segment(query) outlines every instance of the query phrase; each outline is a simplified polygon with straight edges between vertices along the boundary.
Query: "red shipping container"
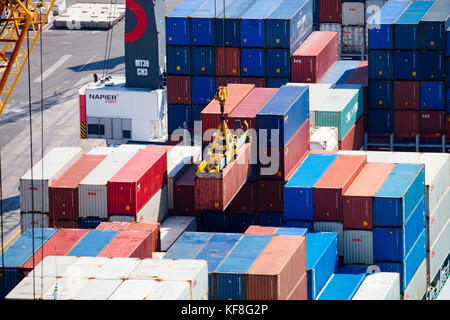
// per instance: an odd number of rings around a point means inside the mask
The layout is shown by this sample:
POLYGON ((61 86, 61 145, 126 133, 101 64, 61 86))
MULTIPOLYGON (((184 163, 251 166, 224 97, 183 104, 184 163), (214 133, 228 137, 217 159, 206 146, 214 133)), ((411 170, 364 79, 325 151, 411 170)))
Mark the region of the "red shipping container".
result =
POLYGON ((168 75, 166 79, 167 93, 167 104, 186 104, 191 105, 191 78, 188 76, 178 76, 168 75))
POLYGON ((82 122, 86 123, 86 89, 87 88, 83 87, 79 90, 79 104, 80 118, 80 122, 82 122))
POLYGON ((231 201, 230 206, 230 212, 237 214, 257 214, 257 187, 256 183, 250 182, 246 182, 242 188, 237 194, 235 198, 231 201))
POLYGON ((160 148, 146 148, 138 151, 107 183, 108 215, 117 214, 121 214, 136 215, 159 189, 167 182, 167 152, 160 148))
POLYGON ((367 157, 365 156, 360 156, 338 155, 336 159, 315 185, 313 192, 314 208, 314 220, 321 221, 330 221, 343 222, 343 210, 342 197, 366 163, 367 157))
POLYGON ((36 266, 42 261, 42 259, 48 256, 64 256, 68 254, 72 249, 89 231, 88 229, 59 229, 34 255, 34 262, 32 257, 22 266, 23 276, 25 276, 34 268, 33 265, 36 266))
MULTIPOLYGON (((220 110, 220 105, 218 101, 214 99, 201 111, 200 115, 200 119, 202 123, 202 138, 203 144, 209 144, 212 140, 212 134, 215 133, 219 126, 220 122, 221 115, 220 110), (205 132, 212 129, 210 139, 205 137, 205 132)), ((226 118, 248 95, 255 87, 254 85, 246 84, 229 84, 227 87, 229 92, 229 96, 225 103, 224 109, 224 113, 226 118)))
POLYGON ((308 300, 307 295, 307 274, 304 274, 298 282, 293 290, 287 298, 287 300, 308 300))
POLYGON ((101 257, 109 257, 138 258, 143 259, 152 257, 152 241, 151 234, 146 232, 133 230, 125 230, 119 232, 103 250, 96 256, 101 257))
POLYGON ((247 121, 249 128, 256 130, 256 115, 262 108, 274 95, 279 89, 273 88, 254 88, 249 94, 229 115, 227 120, 227 124, 229 128, 235 130, 236 128, 236 121, 239 121, 241 129, 246 127, 244 121, 247 121))
POLYGON ((364 115, 360 117, 360 118, 344 137, 341 142, 338 143, 338 149, 341 150, 360 150, 364 143, 364 131, 365 117, 364 115))
MULTIPOLYGON (((246 273, 246 300, 287 300, 291 293, 295 289, 298 282, 306 273, 306 236, 276 235, 272 239, 263 250, 259 256, 253 263, 246 273)), ((300 289, 304 290, 304 296, 307 296, 307 286, 305 285, 300 289)))
POLYGON ((49 187, 49 220, 68 220, 77 221, 79 217, 78 198, 78 186, 81 181, 105 159, 107 155, 82 155, 80 159, 76 162, 61 176, 49 187))
POLYGON ((253 226, 249 226, 247 230, 243 233, 248 234, 264 234, 273 235, 276 231, 279 228, 275 227, 265 226, 261 226, 251 225, 253 226))
POLYGON ((49 227, 52 228, 62 229, 65 228, 73 229, 77 229, 79 226, 78 220, 49 220, 49 227))
POLYGON ((446 129, 446 116, 444 111, 420 111, 420 136, 424 138, 441 138, 444 133, 445 133, 446 129))
POLYGON ((420 98, 419 100, 420 86, 420 81, 394 81, 394 109, 413 110, 419 110, 420 98))
POLYGON ((226 86, 229 84, 240 84, 241 82, 239 77, 216 77, 216 89, 222 86, 226 86))
POLYGON ((257 186, 258 212, 283 212, 284 210, 284 180, 257 180, 257 186))
POLYGON ((292 82, 303 83, 318 83, 327 72, 338 60, 338 36, 337 32, 329 31, 314 31, 300 47, 295 51, 291 57, 291 74, 292 82))
POLYGON ((219 47, 215 49, 215 57, 216 75, 231 76, 240 76, 240 52, 239 48, 229 48, 219 47))
POLYGON ((414 110, 394 110, 394 133, 395 137, 404 138, 412 138, 416 136, 419 132, 419 127, 420 121, 419 116, 419 112, 414 110))
POLYGON ((341 23, 342 21, 342 1, 340 0, 320 0, 319 7, 319 23, 341 23))
POLYGON ((240 83, 243 84, 253 84, 257 87, 263 88, 266 87, 266 80, 265 78, 251 77, 243 77, 241 78, 240 79, 240 83))
POLYGON ((274 179, 287 181, 289 177, 308 153, 310 148, 310 124, 308 118, 305 122, 288 142, 285 147, 275 148, 267 147, 266 150, 258 150, 257 175, 258 179, 274 179), (266 164, 262 164, 262 162, 268 162, 260 158, 260 153, 265 153, 270 159, 273 152, 277 151, 278 148, 279 160, 279 167, 277 172, 272 175, 270 175, 265 171, 273 165, 272 163, 266 164))
POLYGON ((343 225, 344 229, 368 230, 372 230, 373 227, 372 202, 374 196, 396 164, 386 163, 367 163, 347 190, 343 195, 343 225))
POLYGON ((195 206, 195 200, 193 196, 195 193, 195 177, 196 165, 192 165, 174 182, 174 192, 173 196, 174 206, 174 213, 181 215, 186 215, 195 214, 196 211, 195 206))
POLYGON ((245 143, 238 152, 237 158, 231 163, 226 165, 221 174, 221 178, 206 177, 195 177, 195 202, 197 210, 208 210, 225 211, 232 200, 243 186, 251 174, 250 153, 251 146, 250 143, 245 143))
POLYGON ((101 222, 96 228, 96 229, 105 230, 109 230, 122 231, 127 229, 127 227, 132 223, 128 222, 121 222, 118 221, 114 222, 101 222))

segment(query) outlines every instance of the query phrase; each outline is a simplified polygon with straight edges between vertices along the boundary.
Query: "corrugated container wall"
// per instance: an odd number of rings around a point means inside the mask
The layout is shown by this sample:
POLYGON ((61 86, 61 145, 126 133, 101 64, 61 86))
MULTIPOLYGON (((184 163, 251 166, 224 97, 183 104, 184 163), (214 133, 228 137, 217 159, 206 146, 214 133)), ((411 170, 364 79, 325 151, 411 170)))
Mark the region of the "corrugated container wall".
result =
POLYGON ((401 300, 400 291, 400 281, 398 273, 382 272, 367 275, 363 282, 354 296, 352 300, 401 300))

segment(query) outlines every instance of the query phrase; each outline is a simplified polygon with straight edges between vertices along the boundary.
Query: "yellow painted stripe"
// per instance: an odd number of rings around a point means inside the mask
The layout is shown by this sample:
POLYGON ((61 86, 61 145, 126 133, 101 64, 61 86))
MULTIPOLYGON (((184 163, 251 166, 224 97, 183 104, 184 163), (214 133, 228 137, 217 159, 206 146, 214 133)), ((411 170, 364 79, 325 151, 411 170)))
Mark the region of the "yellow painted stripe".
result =
POLYGON ((3 246, 1 250, 3 251, 4 248, 14 239, 16 239, 14 238, 18 236, 17 235, 21 232, 20 228, 19 230, 7 243, 3 246))

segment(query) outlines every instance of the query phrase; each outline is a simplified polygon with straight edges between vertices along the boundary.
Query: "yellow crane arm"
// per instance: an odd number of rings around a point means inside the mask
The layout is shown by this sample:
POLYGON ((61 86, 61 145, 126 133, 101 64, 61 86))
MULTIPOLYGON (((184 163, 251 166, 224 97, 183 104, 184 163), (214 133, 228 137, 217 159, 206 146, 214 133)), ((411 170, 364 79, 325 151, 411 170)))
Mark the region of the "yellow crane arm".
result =
POLYGON ((55 0, 42 1, 32 0, 0 0, 0 13, 4 18, 0 18, 0 116, 3 111, 8 100, 26 64, 28 57, 41 33, 50 13, 52 10, 55 0), (27 47, 23 42, 28 39, 30 40, 29 52, 27 47))

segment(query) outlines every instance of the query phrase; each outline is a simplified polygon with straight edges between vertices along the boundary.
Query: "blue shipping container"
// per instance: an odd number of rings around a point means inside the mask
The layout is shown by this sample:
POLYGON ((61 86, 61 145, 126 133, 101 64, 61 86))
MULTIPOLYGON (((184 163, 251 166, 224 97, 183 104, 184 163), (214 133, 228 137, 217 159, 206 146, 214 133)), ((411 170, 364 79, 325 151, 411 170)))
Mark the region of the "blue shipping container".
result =
POLYGON ((445 50, 445 32, 450 26, 450 1, 446 0, 436 0, 435 3, 427 13, 423 16, 419 25, 419 37, 421 45, 421 49, 426 50, 445 50))
MULTIPOLYGON (((450 62, 450 57, 446 59, 446 75, 449 75, 449 76, 446 76, 446 87, 450 87, 450 62)), ((449 49, 450 47, 450 42, 449 44, 449 49)))
POLYGON ((166 41, 167 45, 190 45, 190 25, 189 16, 194 13, 196 9, 206 2, 206 0, 184 0, 176 7, 172 11, 166 15, 166 41))
POLYGON ((200 121, 200 114, 207 105, 192 105, 192 117, 195 127, 195 121, 200 121))
POLYGON ((343 60, 338 60, 334 65, 326 74, 319 83, 328 84, 344 84, 350 76, 357 68, 360 65, 361 61, 343 60))
POLYGON ((265 20, 276 8, 283 0, 258 0, 241 18, 241 23, 240 27, 241 35, 241 47, 249 47, 264 48, 266 47, 265 42, 265 20))
POLYGON ((449 27, 446 32, 446 54, 448 58, 450 55, 450 27, 449 27))
POLYGON ((313 20, 314 24, 319 24, 319 0, 313 0, 313 20))
POLYGON ((94 257, 98 255, 112 240, 119 232, 115 230, 98 230, 94 229, 89 231, 78 243, 66 256, 77 256, 94 257))
POLYGON ((395 49, 408 50, 417 50, 420 48, 419 37, 419 23, 422 17, 424 16, 434 3, 434 1, 425 0, 427 1, 416 1, 411 4, 397 20, 394 25, 394 31, 395 49))
POLYGON ((402 262, 405 258, 412 248, 415 242, 425 228, 426 224, 426 198, 424 194, 419 202, 413 212, 407 220, 402 228, 383 228, 375 227, 373 230, 373 244, 374 260, 379 261, 393 261, 402 262))
POLYGON ((264 226, 281 227, 283 223, 283 213, 281 212, 259 212, 259 225, 264 226))
POLYGON ((367 97, 368 101, 368 109, 384 109, 393 110, 394 106, 394 96, 393 81, 377 80, 369 80, 367 97))
POLYGON ((419 80, 421 76, 420 75, 423 68, 421 65, 425 60, 420 59, 423 57, 420 52, 416 51, 395 51, 393 56, 394 60, 394 65, 393 80, 419 80))
POLYGON ((192 75, 201 76, 215 76, 215 51, 213 47, 193 47, 192 50, 192 55, 191 53, 192 58, 191 71, 192 75))
POLYGON ((191 71, 190 63, 191 59, 190 54, 190 49, 187 47, 171 46, 167 46, 167 68, 168 74, 179 75, 190 75, 191 71))
POLYGON ((408 7, 411 3, 410 1, 396 0, 389 0, 368 22, 368 33, 369 39, 368 48, 369 50, 376 49, 394 49, 394 44, 393 37, 394 39, 393 25, 401 15, 408 7))
POLYGON ((303 43, 312 32, 313 14, 313 9, 312 0, 284 0, 269 16, 266 21, 266 48, 289 48, 291 54, 303 43))
POLYGON ((331 278, 320 294, 318 295, 317 300, 351 300, 355 294, 366 277, 366 273, 338 273, 333 274, 331 278))
POLYGON ((369 73, 369 79, 380 79, 393 80, 393 52, 389 51, 371 50, 368 55, 369 73))
POLYGON ((279 88, 289 82, 289 78, 266 78, 266 87, 269 88, 279 88))
POLYGON ((368 133, 376 135, 388 135, 393 133, 394 120, 393 115, 393 110, 387 110, 373 109, 368 111, 368 133))
POLYGON ((186 129, 193 128, 192 109, 191 105, 168 105, 168 134, 172 134, 175 130, 184 128, 186 129))
POLYGON ((265 69, 267 77, 290 77, 290 57, 289 50, 285 49, 267 49, 265 57, 266 57, 266 65, 265 69))
POLYGON ((258 136, 258 145, 267 141, 267 146, 284 147, 301 126, 309 117, 309 86, 282 86, 275 94, 256 115, 256 128, 258 136), (274 130, 278 131, 278 140, 275 136, 277 132, 271 132, 274 130), (274 134, 274 138, 277 142, 272 141, 272 133, 274 134), (266 134, 267 139, 262 137, 266 134))
POLYGON ((260 217, 249 214, 230 214, 229 219, 229 230, 230 232, 243 233, 247 230, 250 225, 255 225, 260 223, 258 218, 260 217))
POLYGON ((102 222, 104 222, 105 221, 100 218, 96 217, 89 217, 85 218, 82 218, 78 220, 78 227, 81 229, 94 229, 102 222))
POLYGON ((402 227, 425 192, 425 185, 424 164, 396 164, 381 186, 378 190, 373 199, 373 223, 374 227, 402 227))
POLYGON ((310 154, 292 176, 284 186, 284 220, 306 220, 313 221, 313 192, 314 186, 335 160, 338 155, 316 154, 310 154))
POLYGON ((200 232, 184 232, 175 242, 169 249, 164 256, 165 259, 193 259, 206 245, 211 238, 215 235, 214 233, 200 232))
POLYGON ((243 48, 241 51, 241 76, 244 77, 248 76, 265 77, 265 54, 264 49, 255 49, 243 48))
POLYGON ((433 81, 438 80, 445 81, 446 65, 446 60, 445 55, 443 51, 424 51, 420 53, 420 59, 421 63, 420 70, 420 80, 427 81, 433 81))
POLYGON ((289 228, 304 228, 308 230, 310 231, 308 232, 313 232, 314 228, 313 227, 313 223, 312 221, 300 220, 285 220, 283 226, 289 228))
POLYGON ((245 300, 246 294, 246 287, 245 274, 274 236, 270 235, 244 235, 240 242, 239 242, 213 273, 213 285, 215 289, 215 300, 245 300))
POLYGON ((447 88, 446 91, 446 113, 450 113, 450 88, 447 88))
POLYGON ((337 233, 331 232, 320 232, 316 233, 307 233, 306 235, 307 277, 308 300, 315 300, 327 282, 335 271, 338 265, 338 237, 337 233))
POLYGON ((273 234, 276 235, 295 235, 302 236, 307 234, 308 230, 309 229, 304 228, 300 228, 290 227, 291 228, 285 227, 278 227, 273 234))
POLYGON ((443 82, 429 81, 424 81, 420 83, 420 110, 445 110, 445 87, 443 82))
POLYGON ((202 231, 209 232, 227 232, 229 228, 228 219, 228 212, 216 211, 202 211, 202 231))
POLYGON ((215 94, 216 86, 214 77, 198 77, 194 76, 192 79, 192 104, 199 105, 205 104, 209 104, 214 98, 215 94))

